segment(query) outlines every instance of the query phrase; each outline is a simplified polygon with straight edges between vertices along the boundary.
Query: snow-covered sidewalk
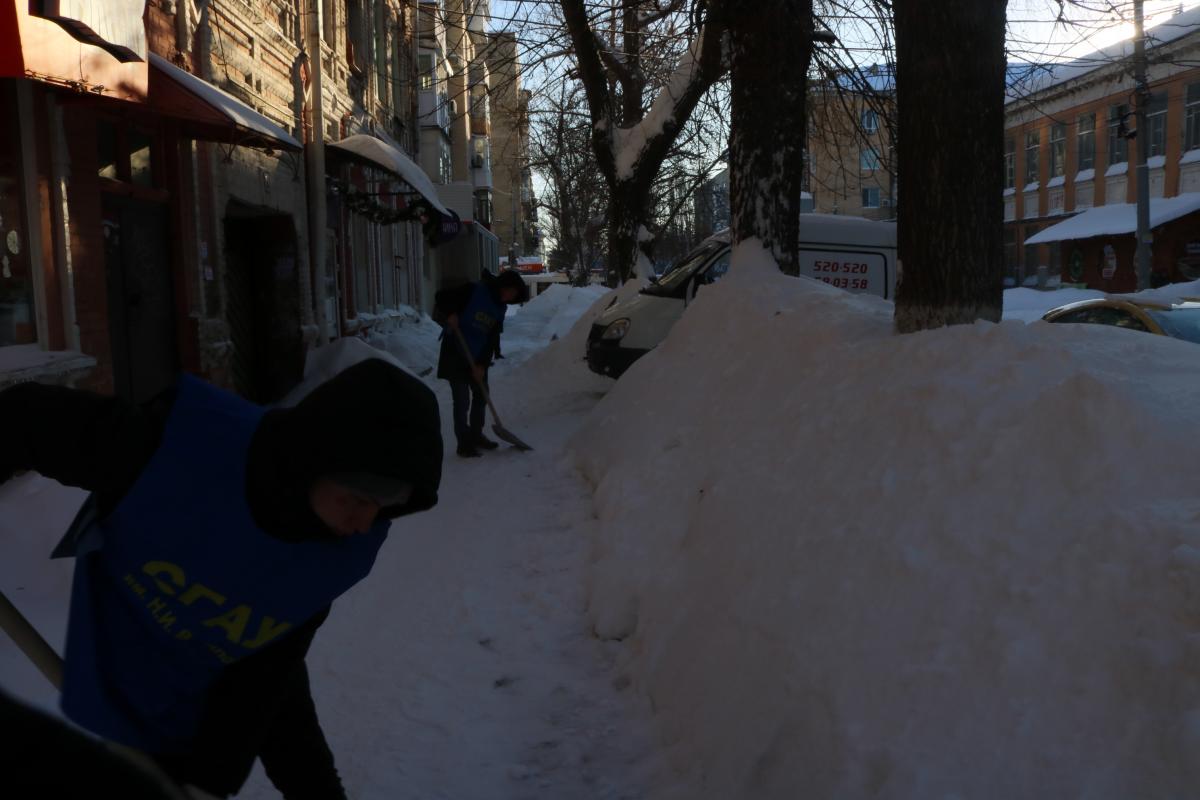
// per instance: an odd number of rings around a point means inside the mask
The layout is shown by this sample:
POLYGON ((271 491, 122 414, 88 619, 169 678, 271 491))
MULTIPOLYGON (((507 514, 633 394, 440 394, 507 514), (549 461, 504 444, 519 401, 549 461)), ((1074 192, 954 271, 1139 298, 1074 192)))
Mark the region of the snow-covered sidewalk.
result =
MULTIPOLYGON (((455 457, 447 385, 426 375, 441 401, 446 455, 439 505, 433 511, 397 521, 370 577, 337 602, 314 643, 309 662, 316 704, 350 797, 361 800, 544 798, 666 798, 685 791, 659 755, 646 698, 630 689, 631 679, 615 666, 622 644, 595 639, 586 614, 588 569, 594 543, 591 493, 564 452, 564 444, 611 383, 589 374, 580 363, 581 341, 555 342, 603 291, 562 289, 522 308, 509 323, 504 346, 509 356, 492 371, 493 392, 506 424, 537 448, 528 454, 505 448, 470 461, 455 457)), ((45 559, 84 494, 30 474, 0 488, 0 533, 7 557, 0 561, 0 585, 57 647, 63 639, 72 563, 45 559)), ((0 686, 57 713, 55 695, 8 641, 0 638, 0 686)), ((436 355, 436 331, 426 319, 376 341, 416 373, 425 372, 436 355)), ((259 767, 238 797, 247 800, 279 797, 259 767)))
MULTIPOLYGON (((581 393, 555 413, 540 405, 536 415, 523 413, 523 367, 501 363, 492 382, 507 425, 537 448, 528 454, 505 448, 470 461, 454 457, 446 385, 434 385, 442 401, 447 452, 439 504, 433 511, 397 522, 371 576, 336 604, 309 657, 317 705, 351 797, 366 799, 626 798, 661 797, 648 789, 659 762, 648 755, 655 750, 647 712, 612 665, 614 647, 594 639, 585 618, 585 583, 592 519, 590 492, 563 456, 563 443, 599 395, 581 393)), ((260 770, 239 798, 277 797, 260 770)))

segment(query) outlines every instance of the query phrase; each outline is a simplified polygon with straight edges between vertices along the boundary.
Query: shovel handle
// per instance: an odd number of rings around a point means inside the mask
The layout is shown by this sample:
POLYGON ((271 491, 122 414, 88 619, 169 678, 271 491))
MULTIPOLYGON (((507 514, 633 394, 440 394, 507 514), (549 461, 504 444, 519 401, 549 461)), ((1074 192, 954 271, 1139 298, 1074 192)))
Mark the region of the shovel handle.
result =
POLYGON ((54 687, 61 690, 63 679, 63 663, 62 659, 5 595, 0 591, 0 625, 30 660, 54 687))
MULTIPOLYGON (((493 417, 495 424, 503 427, 500 419, 486 386, 483 381, 476 378, 472 369, 472 378, 480 390, 493 417)), ((453 326, 454 333, 461 347, 464 356, 468 363, 468 368, 472 367, 475 363, 466 340, 461 331, 457 326, 453 326)))

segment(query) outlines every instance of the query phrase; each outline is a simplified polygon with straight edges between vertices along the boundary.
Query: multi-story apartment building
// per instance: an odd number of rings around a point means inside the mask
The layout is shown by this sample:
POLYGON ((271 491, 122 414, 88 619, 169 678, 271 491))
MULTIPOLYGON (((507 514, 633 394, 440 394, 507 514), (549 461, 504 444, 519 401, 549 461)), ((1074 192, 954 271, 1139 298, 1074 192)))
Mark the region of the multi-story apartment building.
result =
POLYGON ((497 33, 490 35, 485 55, 492 82, 492 106, 491 150, 495 203, 493 228, 500 238, 502 250, 514 264, 517 257, 537 255, 540 251, 540 236, 537 225, 537 205, 529 162, 529 107, 532 93, 522 87, 522 74, 518 40, 510 33, 497 33))
MULTIPOLYGON (((863 70, 853 81, 844 76, 811 85, 808 98, 808 128, 801 212, 840 214, 883 220, 896 218, 898 197, 893 148, 884 115, 893 109, 893 82, 890 68, 876 67, 863 70)), ((697 234, 702 237, 728 226, 730 218, 729 172, 726 168, 701 186, 697 193, 695 207, 697 234)))
POLYGON ((813 210, 822 213, 843 214, 874 219, 892 219, 896 216, 898 196, 894 155, 889 128, 883 116, 893 109, 894 89, 890 68, 877 67, 864 70, 852 80, 844 77, 814 84, 809 91, 806 188, 811 193, 813 210))
POLYGON ((1137 132, 1133 116, 1132 41, 1126 41, 1066 64, 1020 68, 1006 104, 1004 212, 1008 285, 1036 285, 1060 277, 1066 283, 1119 292, 1136 289, 1135 262, 1137 135, 1149 138, 1149 198, 1153 229, 1152 259, 1155 283, 1200 278, 1200 94, 1200 8, 1177 15, 1147 32, 1149 96, 1146 130, 1137 132))
POLYGON ((421 0, 419 33, 420 117, 423 167, 436 182, 443 201, 461 219, 465 231, 443 252, 442 281, 472 279, 482 270, 496 270, 500 242, 492 230, 492 177, 490 159, 490 78, 483 52, 487 40, 488 0, 421 0))
MULTIPOLYGON (((455 160, 476 167, 467 154, 481 148, 474 118, 457 139, 447 113, 445 148, 422 125, 425 38, 418 38, 418 0, 214 0, 201 4, 171 0, 59 0, 57 21, 40 16, 23 0, 0 2, 0 167, 0 384, 29 379, 70 381, 144 400, 165 386, 181 368, 265 402, 277 398, 299 378, 307 350, 342 335, 373 336, 401 323, 407 306, 429 309, 435 289, 460 276, 442 267, 462 260, 441 255, 460 244, 453 189, 455 160), (460 158, 452 149, 465 139, 460 158)), ((455 49, 443 47, 437 74, 448 81, 455 54, 484 39, 485 3, 455 49)), ((464 223, 486 222, 487 181, 469 179, 464 223)), ((496 262, 467 265, 465 278, 496 262)), ((443 25, 454 13, 438 9, 443 25)))

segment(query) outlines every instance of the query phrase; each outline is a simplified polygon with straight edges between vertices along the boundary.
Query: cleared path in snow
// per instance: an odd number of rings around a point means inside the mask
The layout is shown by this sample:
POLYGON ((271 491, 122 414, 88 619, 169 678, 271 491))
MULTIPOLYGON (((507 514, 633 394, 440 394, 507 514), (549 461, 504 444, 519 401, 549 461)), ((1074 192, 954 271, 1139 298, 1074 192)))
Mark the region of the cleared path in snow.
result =
MULTIPOLYGON (((649 711, 615 666, 620 644, 599 642, 590 634, 584 613, 592 511, 590 492, 563 455, 563 443, 600 395, 583 391, 552 399, 526 399, 522 368, 508 360, 494 370, 495 395, 506 425, 537 448, 529 454, 505 448, 478 459, 463 460, 454 456, 447 385, 438 381, 447 451, 440 503, 433 511, 397 522, 370 578, 340 601, 317 637, 309 661, 317 704, 350 796, 359 800, 545 798, 658 798, 665 795, 650 788, 665 772, 649 722, 649 711)), ((259 769, 239 798, 278 797, 259 769)), ((534 349, 514 337, 514 355, 534 349)))

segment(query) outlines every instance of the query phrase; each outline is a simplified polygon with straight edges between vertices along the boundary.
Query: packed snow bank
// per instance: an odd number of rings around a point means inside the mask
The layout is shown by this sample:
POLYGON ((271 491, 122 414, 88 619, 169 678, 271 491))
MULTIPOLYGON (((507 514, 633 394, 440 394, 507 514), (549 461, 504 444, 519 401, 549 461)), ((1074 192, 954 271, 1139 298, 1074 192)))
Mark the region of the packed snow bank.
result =
MULTIPOLYGON (((64 642, 74 559, 49 560, 50 552, 63 536, 86 496, 82 490, 65 486, 36 474, 29 473, 0 485, 0 546, 4 549, 0 562, 0 589, 53 647, 61 653, 64 642)), ((58 693, 4 633, 0 631, 0 689, 57 714, 58 693)))
MULTIPOLYGON (((631 281, 615 291, 593 286, 571 289, 569 297, 559 292, 560 302, 551 314, 539 312, 535 303, 553 292, 554 286, 525 306, 514 320, 507 322, 504 337, 507 343, 509 336, 527 336, 522 356, 528 358, 511 378, 505 376, 500 379, 521 382, 522 412, 526 418, 568 409, 581 410, 588 408, 613 385, 612 380, 591 372, 586 363, 586 350, 588 333, 595 319, 612 304, 635 294, 640 285, 631 281), (545 324, 533 323, 532 330, 541 331, 536 338, 528 334, 530 327, 520 327, 516 323, 533 316, 532 311, 550 321, 545 324), (547 344, 549 331, 554 331, 557 338, 547 344)), ((514 346, 506 343, 504 349, 507 353, 514 346)))
POLYGON ((385 332, 372 332, 365 341, 374 347, 386 351, 395 358, 399 365, 418 376, 427 377, 433 373, 437 363, 439 354, 441 327, 428 316, 407 307, 399 325, 385 332))
POLYGON ((556 284, 549 287, 526 304, 510 309, 502 339, 502 348, 507 356, 526 356, 541 349, 547 343, 561 338, 568 334, 578 319, 594 305, 599 298, 608 294, 609 290, 603 286, 570 287, 564 284, 556 284))
POLYGON ((765 255, 740 248, 728 278, 700 295, 663 345, 629 369, 572 442, 578 464, 595 486, 597 526, 589 613, 598 635, 626 639, 635 685, 652 698, 666 743, 705 773, 703 798, 1109 798, 1193 796, 1200 773, 1200 505, 1190 444, 1200 392, 1195 376, 1196 345, 1114 328, 982 323, 905 336, 892 335, 890 304, 752 266, 765 255))

